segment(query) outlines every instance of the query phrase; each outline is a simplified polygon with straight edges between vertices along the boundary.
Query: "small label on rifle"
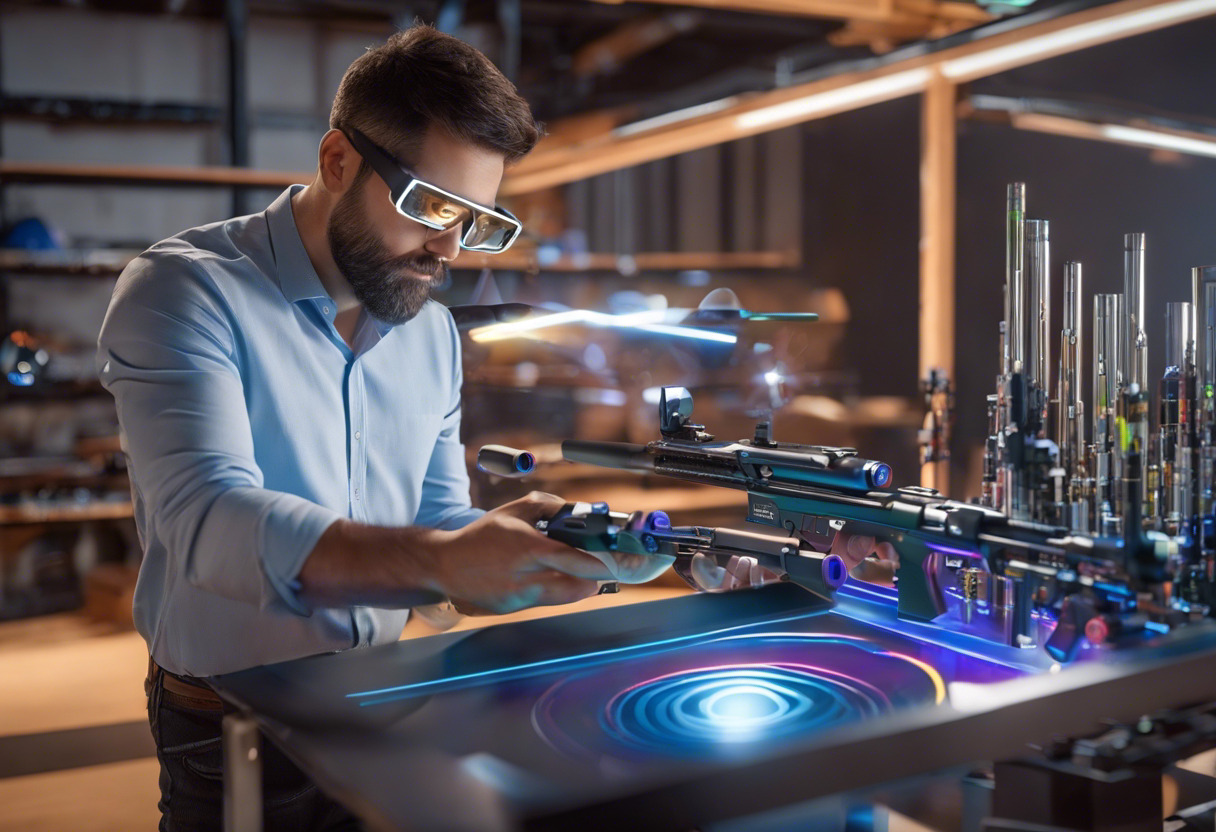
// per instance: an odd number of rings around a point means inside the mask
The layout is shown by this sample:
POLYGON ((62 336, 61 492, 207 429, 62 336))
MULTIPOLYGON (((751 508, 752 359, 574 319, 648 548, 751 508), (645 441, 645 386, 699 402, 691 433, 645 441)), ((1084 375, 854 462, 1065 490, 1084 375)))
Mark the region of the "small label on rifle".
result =
POLYGON ((779 510, 775 502, 749 495, 749 512, 748 521, 762 523, 780 527, 779 510))

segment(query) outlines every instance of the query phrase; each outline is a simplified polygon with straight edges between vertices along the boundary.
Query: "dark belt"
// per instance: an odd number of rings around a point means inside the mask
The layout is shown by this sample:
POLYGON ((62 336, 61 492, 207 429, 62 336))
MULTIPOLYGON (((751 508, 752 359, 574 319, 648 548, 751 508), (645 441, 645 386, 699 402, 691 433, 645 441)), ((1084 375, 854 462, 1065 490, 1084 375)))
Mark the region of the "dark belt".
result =
POLYGON ((201 680, 177 675, 163 669, 150 656, 148 676, 145 682, 145 691, 149 696, 157 684, 161 685, 163 701, 173 706, 201 710, 222 711, 226 710, 226 705, 216 693, 201 680))

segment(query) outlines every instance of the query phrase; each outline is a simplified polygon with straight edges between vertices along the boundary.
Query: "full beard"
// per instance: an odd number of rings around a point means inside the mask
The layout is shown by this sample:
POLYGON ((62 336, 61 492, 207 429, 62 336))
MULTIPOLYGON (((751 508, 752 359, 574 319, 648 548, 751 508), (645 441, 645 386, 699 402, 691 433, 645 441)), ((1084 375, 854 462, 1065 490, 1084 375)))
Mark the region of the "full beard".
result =
POLYGON ((361 188, 354 188, 341 197, 331 216, 327 228, 327 236, 331 252, 338 269, 351 287, 356 298, 374 319, 390 325, 402 324, 415 317, 432 294, 433 288, 441 283, 446 267, 444 262, 430 255, 393 256, 372 232, 359 207, 358 196, 361 188), (427 274, 430 279, 419 279, 415 274, 427 274))

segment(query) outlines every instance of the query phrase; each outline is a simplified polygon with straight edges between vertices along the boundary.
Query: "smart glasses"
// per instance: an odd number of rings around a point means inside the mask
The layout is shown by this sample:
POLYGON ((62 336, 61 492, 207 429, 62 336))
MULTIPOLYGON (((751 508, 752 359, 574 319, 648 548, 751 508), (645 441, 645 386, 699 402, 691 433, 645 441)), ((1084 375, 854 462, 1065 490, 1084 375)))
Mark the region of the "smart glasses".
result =
POLYGON ((509 248, 523 230, 520 221, 507 210, 498 206, 491 208, 471 202, 416 177, 392 156, 353 127, 345 134, 357 150, 389 187, 391 198, 399 213, 429 228, 444 231, 459 225, 461 229, 460 247, 467 250, 490 253, 502 252, 509 248))

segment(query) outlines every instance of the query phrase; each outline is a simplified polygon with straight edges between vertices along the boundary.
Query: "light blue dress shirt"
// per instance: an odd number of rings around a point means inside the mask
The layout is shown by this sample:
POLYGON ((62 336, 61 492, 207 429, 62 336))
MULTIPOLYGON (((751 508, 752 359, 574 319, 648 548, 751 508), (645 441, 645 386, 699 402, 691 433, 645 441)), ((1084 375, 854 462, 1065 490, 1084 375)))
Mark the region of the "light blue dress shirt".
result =
POLYGON ((99 338, 99 377, 116 401, 144 558, 135 592, 134 621, 158 664, 175 673, 203 676, 324 652, 397 640, 409 611, 355 607, 312 609, 296 595, 298 572, 323 532, 340 517, 385 526, 462 527, 483 513, 471 507, 464 451, 459 439, 461 365, 459 336, 447 308, 432 301, 410 322, 393 328, 363 315, 350 350, 333 326, 336 308, 312 266, 295 225, 290 197, 303 186, 292 186, 264 212, 188 230, 155 245, 129 265, 119 279, 99 338))

